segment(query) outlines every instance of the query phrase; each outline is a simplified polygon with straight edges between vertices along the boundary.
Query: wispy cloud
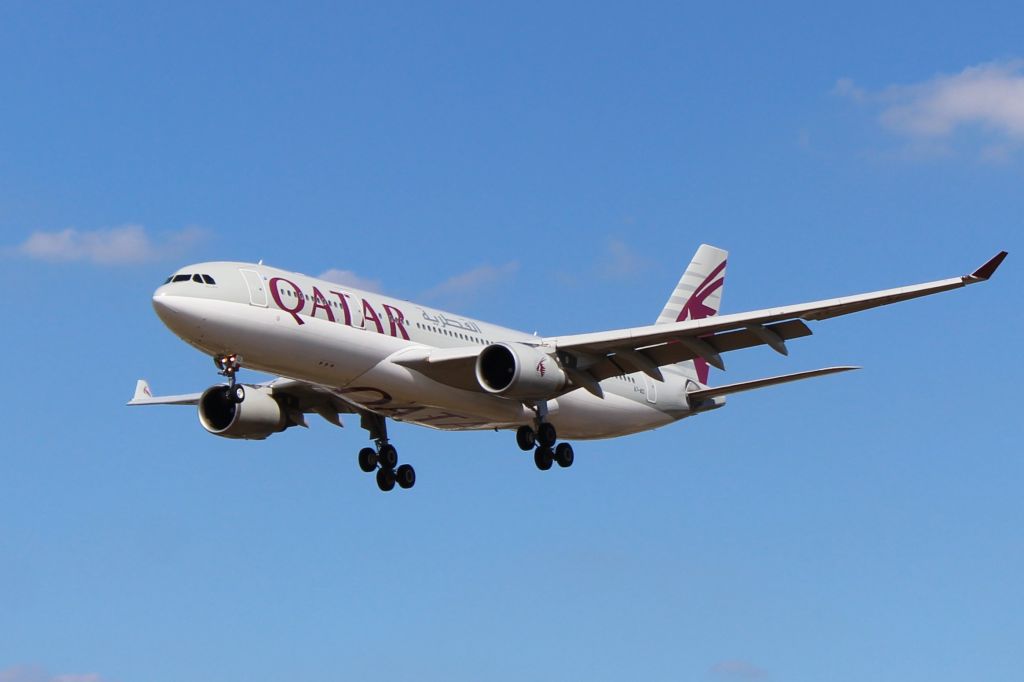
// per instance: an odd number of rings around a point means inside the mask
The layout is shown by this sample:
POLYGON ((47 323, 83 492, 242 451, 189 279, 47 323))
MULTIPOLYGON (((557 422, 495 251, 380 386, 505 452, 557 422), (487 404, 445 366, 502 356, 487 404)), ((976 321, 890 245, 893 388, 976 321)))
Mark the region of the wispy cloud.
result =
POLYGON ((0 682, 103 682, 103 678, 98 673, 88 673, 84 674, 76 673, 52 675, 42 668, 37 666, 18 666, 0 670, 0 682))
POLYGON ((130 224, 121 226, 91 230, 81 230, 70 228, 53 232, 37 231, 13 249, 16 254, 36 260, 51 262, 85 262, 104 266, 127 265, 161 260, 180 256, 205 236, 204 232, 198 228, 191 227, 176 231, 165 232, 153 238, 143 225, 130 224))
POLYGON ((711 667, 710 671, 713 676, 720 679, 736 679, 751 680, 764 679, 768 676, 766 671, 746 661, 740 660, 725 660, 717 663, 711 667))
POLYGON ((913 147, 932 152, 947 150, 945 143, 965 131, 981 132, 984 138, 979 154, 980 159, 990 161, 1005 161, 1011 151, 1024 145, 1024 60, 1015 59, 987 63, 969 67, 956 74, 941 74, 922 82, 906 85, 893 85, 877 91, 871 91, 858 86, 848 78, 838 80, 832 92, 860 104, 878 109, 878 122, 887 130, 908 139, 913 147))
POLYGON ((519 262, 511 261, 499 266, 485 264, 449 278, 441 283, 424 292, 423 296, 428 299, 440 299, 464 302, 480 295, 493 286, 514 276, 519 268, 519 262))
POLYGON ((643 270, 647 263, 646 259, 638 253, 624 241, 616 238, 610 238, 607 243, 605 253, 598 265, 598 274, 607 279, 624 279, 632 277, 643 270))
POLYGON ((837 80, 832 93, 839 96, 848 98, 856 102, 863 102, 867 97, 867 92, 862 88, 855 85, 852 79, 848 78, 841 78, 837 80))
POLYGON ((381 284, 380 280, 363 277, 350 270, 334 269, 329 269, 318 276, 319 278, 342 285, 365 290, 377 292, 381 291, 381 284))

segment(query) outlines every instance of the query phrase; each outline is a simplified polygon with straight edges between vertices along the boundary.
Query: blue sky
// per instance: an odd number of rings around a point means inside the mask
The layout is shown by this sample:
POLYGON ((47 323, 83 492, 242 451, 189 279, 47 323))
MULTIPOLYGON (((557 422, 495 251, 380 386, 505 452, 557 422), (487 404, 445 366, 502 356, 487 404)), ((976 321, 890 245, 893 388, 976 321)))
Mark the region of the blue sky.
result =
POLYGON ((712 6, 519 3, 303 5, 9 3, 0 10, 0 279, 5 293, 6 421, 0 453, 0 682, 108 682, 200 680, 736 680, 880 682, 1020 679, 1024 619, 1024 542, 1021 538, 1021 220, 1024 215, 1024 13, 1018 3, 712 6), (165 331, 149 306, 151 291, 178 265, 206 259, 257 260, 312 274, 339 269, 388 292, 544 334, 587 331, 652 322, 696 246, 703 240, 731 251, 724 308, 731 312, 965 274, 1002 248, 1012 255, 990 284, 815 325, 785 359, 761 348, 730 355, 724 382, 848 362, 864 371, 731 397, 727 409, 660 430, 619 440, 578 444, 572 470, 539 473, 507 433, 447 434, 397 425, 391 435, 420 478, 414 491, 383 496, 354 460, 366 437, 351 420, 342 432, 320 421, 255 444, 206 435, 190 408, 125 409, 139 375, 168 394, 200 390, 216 380, 212 363, 165 331))

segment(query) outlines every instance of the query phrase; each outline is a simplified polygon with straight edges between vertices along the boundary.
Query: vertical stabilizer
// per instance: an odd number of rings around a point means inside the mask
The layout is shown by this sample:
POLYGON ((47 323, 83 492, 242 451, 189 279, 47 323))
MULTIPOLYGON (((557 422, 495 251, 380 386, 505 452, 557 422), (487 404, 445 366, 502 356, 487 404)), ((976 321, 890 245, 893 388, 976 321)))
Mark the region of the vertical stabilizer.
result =
MULTIPOLYGON (((728 252, 703 243, 698 249, 658 318, 655 324, 665 324, 681 321, 702 319, 716 315, 720 309, 723 291, 728 252)), ((708 374, 708 364, 698 357, 696 360, 679 363, 678 367, 687 375, 697 379, 703 384, 707 384, 708 374)))

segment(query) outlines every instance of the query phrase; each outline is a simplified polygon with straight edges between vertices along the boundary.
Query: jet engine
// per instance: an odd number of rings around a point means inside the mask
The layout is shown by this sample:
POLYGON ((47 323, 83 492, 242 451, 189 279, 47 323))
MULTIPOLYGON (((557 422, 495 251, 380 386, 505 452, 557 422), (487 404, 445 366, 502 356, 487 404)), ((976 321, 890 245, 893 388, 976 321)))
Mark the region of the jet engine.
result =
POLYGON ((555 397, 567 382, 567 376, 554 357, 534 347, 518 343, 496 343, 485 347, 477 358, 476 367, 476 378, 483 389, 493 394, 515 399, 546 399, 555 397))
POLYGON ((282 431, 289 425, 286 411, 282 407, 272 396, 268 390, 246 385, 245 398, 241 403, 234 401, 229 385, 216 385, 207 389, 202 395, 198 404, 199 419, 203 428, 210 433, 221 437, 243 439, 264 439, 273 433, 282 431))

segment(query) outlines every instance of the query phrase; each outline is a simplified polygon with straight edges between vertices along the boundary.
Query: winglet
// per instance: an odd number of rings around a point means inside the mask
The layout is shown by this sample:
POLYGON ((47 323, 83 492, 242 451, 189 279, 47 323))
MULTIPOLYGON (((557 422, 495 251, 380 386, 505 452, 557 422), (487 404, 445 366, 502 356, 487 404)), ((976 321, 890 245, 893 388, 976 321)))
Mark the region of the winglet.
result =
POLYGON ((988 280, 994 273, 1003 261, 1007 255, 1007 251, 1001 251, 976 270, 970 276, 971 279, 982 280, 988 280))
POLYGON ((133 397, 133 401, 150 398, 153 397, 149 384, 145 379, 139 379, 136 386, 135 393, 133 397))

